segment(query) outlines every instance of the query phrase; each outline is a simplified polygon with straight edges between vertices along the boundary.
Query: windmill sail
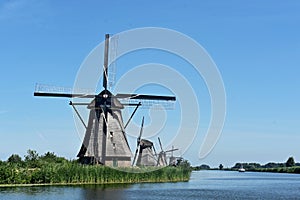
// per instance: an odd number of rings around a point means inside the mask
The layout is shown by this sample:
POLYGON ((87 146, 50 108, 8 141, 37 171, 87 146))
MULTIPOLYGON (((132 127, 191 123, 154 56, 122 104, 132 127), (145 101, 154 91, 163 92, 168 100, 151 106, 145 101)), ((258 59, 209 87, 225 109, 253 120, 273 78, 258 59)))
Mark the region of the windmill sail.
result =
POLYGON ((140 132, 139 137, 137 139, 137 145, 136 150, 132 164, 133 165, 134 165, 138 154, 140 150, 140 146, 141 138, 143 132, 144 118, 143 116, 142 120, 140 132))

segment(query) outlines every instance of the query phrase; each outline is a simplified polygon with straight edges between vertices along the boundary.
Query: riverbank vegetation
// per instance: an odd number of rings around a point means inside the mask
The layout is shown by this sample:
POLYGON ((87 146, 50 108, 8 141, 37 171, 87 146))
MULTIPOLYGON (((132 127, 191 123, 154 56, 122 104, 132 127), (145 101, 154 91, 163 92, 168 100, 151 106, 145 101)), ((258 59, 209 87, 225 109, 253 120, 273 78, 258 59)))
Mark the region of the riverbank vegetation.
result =
POLYGON ((262 165, 258 163, 236 163, 233 167, 225 168, 221 163, 218 168, 210 168, 210 166, 206 165, 202 165, 194 167, 191 168, 194 170, 224 170, 237 171, 241 168, 243 168, 247 171, 260 172, 265 172, 284 173, 295 173, 300 174, 300 163, 295 162, 293 157, 289 157, 285 163, 280 163, 270 162, 266 164, 262 165))
POLYGON ((165 182, 188 181, 191 173, 189 161, 184 161, 176 167, 166 167, 154 170, 158 168, 130 168, 132 167, 124 168, 117 168, 115 169, 99 165, 84 165, 80 164, 75 160, 70 161, 62 157, 59 157, 54 154, 49 152, 41 156, 38 155, 36 151, 29 150, 23 161, 20 156, 15 154, 9 157, 7 161, 0 161, 0 185, 29 184, 97 184, 120 183, 156 182, 165 182))
POLYGON ((236 163, 234 167, 231 168, 231 170, 237 170, 242 167, 247 171, 260 172, 266 172, 285 173, 295 173, 300 174, 300 163, 295 163, 294 159, 293 157, 289 157, 287 161, 284 163, 278 163, 270 162, 264 165, 262 165, 258 163, 236 163))

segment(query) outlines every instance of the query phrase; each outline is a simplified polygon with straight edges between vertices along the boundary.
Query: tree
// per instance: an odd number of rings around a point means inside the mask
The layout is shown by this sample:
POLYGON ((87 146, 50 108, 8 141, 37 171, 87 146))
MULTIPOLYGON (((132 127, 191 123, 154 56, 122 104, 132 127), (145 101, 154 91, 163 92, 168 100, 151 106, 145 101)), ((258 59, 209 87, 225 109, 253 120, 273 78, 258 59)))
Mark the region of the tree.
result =
POLYGON ((47 161, 54 161, 58 158, 57 157, 54 152, 48 152, 46 153, 42 156, 40 158, 47 161))
POLYGON ((12 154, 8 159, 7 161, 8 163, 21 164, 22 162, 22 158, 17 154, 12 154))
POLYGON ((177 161, 176 166, 178 166, 183 162, 183 158, 178 158, 177 161))
POLYGON ((25 157, 25 162, 28 167, 34 168, 39 167, 40 163, 39 162, 39 157, 38 153, 34 150, 30 150, 30 148, 27 152, 27 155, 25 157))
POLYGON ((270 162, 262 166, 264 168, 278 168, 279 167, 279 163, 270 162))
POLYGON ((25 157, 25 161, 37 161, 39 156, 38 157, 38 153, 34 150, 29 149, 28 151, 27 149, 27 155, 25 157))
POLYGON ((220 171, 221 170, 225 167, 221 164, 219 166, 220 171))
POLYGON ((56 156, 54 152, 48 152, 46 153, 42 156, 40 156, 40 160, 41 160, 48 163, 54 162, 57 163, 62 163, 68 161, 65 158, 56 156))
POLYGON ((179 162, 178 166, 188 168, 190 168, 191 165, 188 160, 182 159, 180 163, 179 162))
POLYGON ((198 168, 203 169, 207 170, 210 169, 210 166, 205 164, 203 164, 198 168))
POLYGON ((287 161, 286 162, 286 167, 290 167, 295 166, 295 162, 293 157, 289 157, 287 161))

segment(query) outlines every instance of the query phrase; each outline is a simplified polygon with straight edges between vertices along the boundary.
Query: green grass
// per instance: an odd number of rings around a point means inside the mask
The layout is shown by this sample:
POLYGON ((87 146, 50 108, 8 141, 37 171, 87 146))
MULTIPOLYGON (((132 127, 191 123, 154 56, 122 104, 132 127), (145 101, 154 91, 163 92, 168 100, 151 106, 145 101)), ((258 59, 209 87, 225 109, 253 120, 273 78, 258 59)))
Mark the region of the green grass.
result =
POLYGON ((9 163, 0 166, 0 185, 28 184, 98 184, 123 183, 155 182, 164 182, 187 181, 189 180, 191 171, 189 167, 182 166, 174 167, 167 167, 156 170, 147 168, 129 168, 115 169, 98 165, 84 165, 73 162, 65 162, 61 163, 46 163, 36 168, 20 167, 22 166, 14 165, 9 163))

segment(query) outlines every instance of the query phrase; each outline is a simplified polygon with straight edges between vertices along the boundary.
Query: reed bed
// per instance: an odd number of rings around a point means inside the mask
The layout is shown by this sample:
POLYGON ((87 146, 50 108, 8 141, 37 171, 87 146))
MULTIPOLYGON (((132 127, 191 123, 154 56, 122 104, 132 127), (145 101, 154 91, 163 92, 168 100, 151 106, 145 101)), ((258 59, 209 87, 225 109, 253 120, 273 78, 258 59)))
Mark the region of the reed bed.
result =
POLYGON ((35 168, 24 167, 8 163, 4 165, 0 165, 0 184, 4 185, 11 184, 84 184, 99 184, 122 183, 158 182, 168 182, 187 181, 189 180, 191 171, 189 167, 185 166, 169 167, 159 168, 161 169, 153 168, 129 168, 115 169, 98 165, 84 165, 74 162, 64 162, 62 163, 46 163, 35 168))

